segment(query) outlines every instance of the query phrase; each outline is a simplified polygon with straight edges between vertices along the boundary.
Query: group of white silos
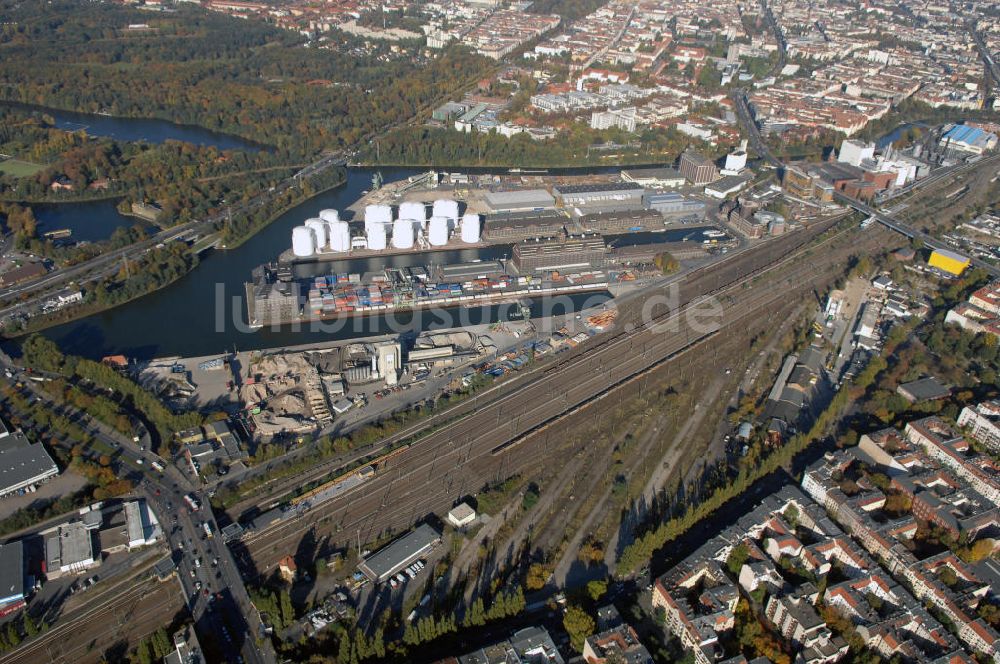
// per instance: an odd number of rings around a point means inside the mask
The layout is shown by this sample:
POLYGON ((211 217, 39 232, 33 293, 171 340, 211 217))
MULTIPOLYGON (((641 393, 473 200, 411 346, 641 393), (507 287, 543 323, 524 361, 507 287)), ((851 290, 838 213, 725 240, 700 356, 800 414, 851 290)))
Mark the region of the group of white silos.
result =
POLYGON ((297 257, 308 257, 328 249, 335 252, 345 252, 349 250, 351 241, 349 227, 346 221, 340 220, 338 210, 327 209, 321 211, 318 217, 308 219, 300 226, 293 228, 292 235, 292 244, 293 254, 297 257))
MULTIPOLYGON (((472 244, 480 242, 480 215, 468 213, 459 218, 459 204, 456 200, 442 199, 434 202, 429 222, 427 216, 427 206, 421 202, 405 202, 400 205, 398 215, 394 220, 393 209, 390 205, 369 205, 364 210, 364 229, 368 249, 379 251, 387 249, 390 232, 392 247, 396 249, 409 249, 413 247, 417 237, 423 236, 431 246, 445 246, 453 230, 460 227, 461 242, 472 244)), ((297 257, 308 257, 327 251, 342 253, 350 250, 352 242, 348 222, 340 220, 337 210, 328 209, 320 212, 318 217, 306 220, 303 225, 294 228, 292 234, 293 255, 297 257)))
POLYGON ((424 203, 411 201, 403 202, 399 207, 398 215, 393 222, 392 209, 385 205, 372 205, 365 208, 365 228, 368 239, 368 248, 377 250, 384 249, 386 245, 386 236, 391 225, 392 237, 391 243, 393 248, 408 249, 413 247, 417 236, 423 235, 430 245, 438 247, 446 245, 452 232, 461 224, 461 238, 463 242, 472 244, 480 242, 480 222, 479 215, 467 214, 463 217, 459 217, 459 205, 456 200, 442 199, 433 203, 429 220, 427 216, 427 207, 424 203))

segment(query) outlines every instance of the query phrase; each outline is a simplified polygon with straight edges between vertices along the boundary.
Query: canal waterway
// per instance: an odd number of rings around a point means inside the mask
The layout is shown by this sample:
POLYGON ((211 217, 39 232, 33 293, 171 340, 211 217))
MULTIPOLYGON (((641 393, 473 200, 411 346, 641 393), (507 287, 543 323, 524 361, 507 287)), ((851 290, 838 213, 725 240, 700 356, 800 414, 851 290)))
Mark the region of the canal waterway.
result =
MULTIPOLYGON (((132 357, 148 358, 172 355, 202 356, 236 348, 242 350, 304 344, 381 334, 402 329, 414 331, 453 325, 464 326, 505 319, 511 307, 505 305, 472 309, 450 310, 445 317, 439 312, 404 313, 393 318, 369 317, 342 319, 324 329, 276 329, 250 330, 246 325, 245 283, 256 266, 273 260, 290 245, 291 229, 326 208, 344 209, 356 202, 371 185, 372 168, 350 168, 346 183, 291 209, 238 248, 207 254, 195 270, 166 288, 106 312, 48 329, 44 334, 58 342, 67 352, 92 357, 121 353, 132 357)), ((0 101, 4 104, 48 115, 61 129, 84 130, 93 135, 152 142, 177 140, 227 149, 261 149, 256 144, 234 136, 156 119, 125 118, 75 112, 0 101)), ((118 226, 129 226, 139 221, 117 213, 114 200, 70 204, 34 206, 41 232, 70 228, 74 241, 95 241, 108 237, 118 226)), ((428 264, 428 255, 411 254, 348 260, 342 265, 318 267, 331 271, 368 272, 390 267, 428 264)), ((431 260, 438 264, 509 257, 510 245, 436 252, 431 260)), ((559 298, 559 302, 532 302, 533 317, 568 308, 576 308, 609 298, 609 294, 590 294, 559 298)), ((525 170, 524 175, 547 173, 551 175, 617 172, 616 167, 525 170)), ((424 172, 426 168, 378 167, 387 183, 424 172)), ((483 173, 507 173, 507 168, 449 168, 443 170, 483 173)), ((688 232, 669 232, 672 241, 688 232)), ((645 239, 635 235, 633 243, 645 239)))
MULTIPOLYGON (((246 325, 245 283, 256 266, 273 260, 290 245, 291 229, 326 208, 343 209, 355 202, 370 185, 372 169, 349 169, 346 184, 292 208, 235 250, 210 253, 195 270, 169 286, 125 305, 44 331, 67 352, 94 358, 119 353, 142 359, 167 356, 205 356, 225 351, 269 348, 377 335, 397 331, 412 331, 486 323, 506 318, 511 307, 501 306, 433 312, 402 313, 392 317, 355 317, 324 323, 316 329, 310 327, 251 330, 246 325)), ((412 255, 367 258, 352 271, 366 271, 416 260, 412 255)), ((608 299, 608 294, 591 294, 559 299, 557 312, 608 299)), ((483 250, 458 250, 441 262, 494 258, 497 247, 483 250)), ((421 172, 417 169, 381 168, 387 183, 421 172)), ((532 316, 542 315, 552 303, 534 302, 532 316)))

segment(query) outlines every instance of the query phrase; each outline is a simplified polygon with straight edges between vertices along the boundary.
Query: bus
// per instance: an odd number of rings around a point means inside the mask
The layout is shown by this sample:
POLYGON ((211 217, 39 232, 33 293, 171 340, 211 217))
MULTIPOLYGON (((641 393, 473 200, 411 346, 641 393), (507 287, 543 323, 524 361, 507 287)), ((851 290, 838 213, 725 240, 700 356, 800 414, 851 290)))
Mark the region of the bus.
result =
POLYGON ((162 473, 164 472, 164 466, 160 463, 158 461, 154 461, 150 463, 152 467, 153 468, 159 472, 162 473))
POLYGON ((206 537, 210 539, 213 538, 213 532, 211 526, 209 522, 206 521, 202 523, 202 527, 205 533, 206 537))
POLYGON ((199 510, 199 504, 192 494, 184 495, 184 500, 193 513, 199 510))

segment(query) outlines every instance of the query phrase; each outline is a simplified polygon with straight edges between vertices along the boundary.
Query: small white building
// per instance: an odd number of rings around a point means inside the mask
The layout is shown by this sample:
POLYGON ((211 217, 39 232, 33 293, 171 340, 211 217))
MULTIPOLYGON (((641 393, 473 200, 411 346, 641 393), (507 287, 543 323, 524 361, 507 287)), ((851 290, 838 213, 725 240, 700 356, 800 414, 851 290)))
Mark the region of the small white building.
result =
POLYGON ((468 504, 463 502, 449 511, 447 518, 448 522, 457 528, 461 528, 470 524, 475 521, 477 515, 474 509, 468 504))
POLYGON ((136 548, 154 544, 157 540, 160 530, 157 519, 144 500, 124 502, 128 542, 127 547, 130 551, 136 548))

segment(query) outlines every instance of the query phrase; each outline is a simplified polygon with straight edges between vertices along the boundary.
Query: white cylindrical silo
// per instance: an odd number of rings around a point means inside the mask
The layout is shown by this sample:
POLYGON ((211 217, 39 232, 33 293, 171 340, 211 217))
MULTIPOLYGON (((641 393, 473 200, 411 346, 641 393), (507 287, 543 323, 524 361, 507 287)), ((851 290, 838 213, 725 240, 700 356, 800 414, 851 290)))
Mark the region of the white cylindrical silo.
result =
POLYGON ((433 207, 433 216, 442 216, 453 220, 457 220, 459 216, 459 206, 457 201, 450 199, 441 199, 435 201, 433 207))
POLYGON ((328 223, 336 222, 340 220, 339 213, 336 209, 325 209, 319 212, 319 218, 328 223))
POLYGON ((316 252, 316 240, 314 230, 305 226, 293 227, 292 238, 292 247, 294 256, 299 257, 310 257, 316 252))
POLYGON ((374 250, 384 250, 386 247, 386 226, 380 222, 374 222, 367 228, 366 233, 368 241, 368 248, 374 250))
POLYGON ((347 223, 343 221, 337 221, 329 225, 329 229, 330 233, 329 240, 331 250, 335 252, 347 252, 351 246, 351 237, 349 227, 347 223))
POLYGON ((448 243, 448 218, 444 216, 432 216, 429 223, 428 238, 429 243, 433 246, 442 246, 448 243))
POLYGON ((393 227, 392 240, 392 247, 399 249, 408 249, 412 247, 414 243, 414 221, 411 219, 400 218, 395 223, 393 227))
POLYGON ((480 240, 480 218, 478 214, 467 213, 463 216, 461 226, 461 238, 464 243, 478 243, 480 240))
POLYGON ((327 225, 322 219, 316 218, 310 218, 303 224, 307 227, 313 230, 315 237, 316 245, 316 249, 320 251, 327 246, 327 225))
POLYGON ((415 220, 425 224, 427 218, 427 212, 425 204, 422 202, 407 201, 402 203, 399 207, 399 218, 415 220))
POLYGON ((392 209, 390 205, 370 205, 365 208, 365 213, 364 218, 366 232, 374 224, 386 225, 391 224, 393 220, 392 209))

